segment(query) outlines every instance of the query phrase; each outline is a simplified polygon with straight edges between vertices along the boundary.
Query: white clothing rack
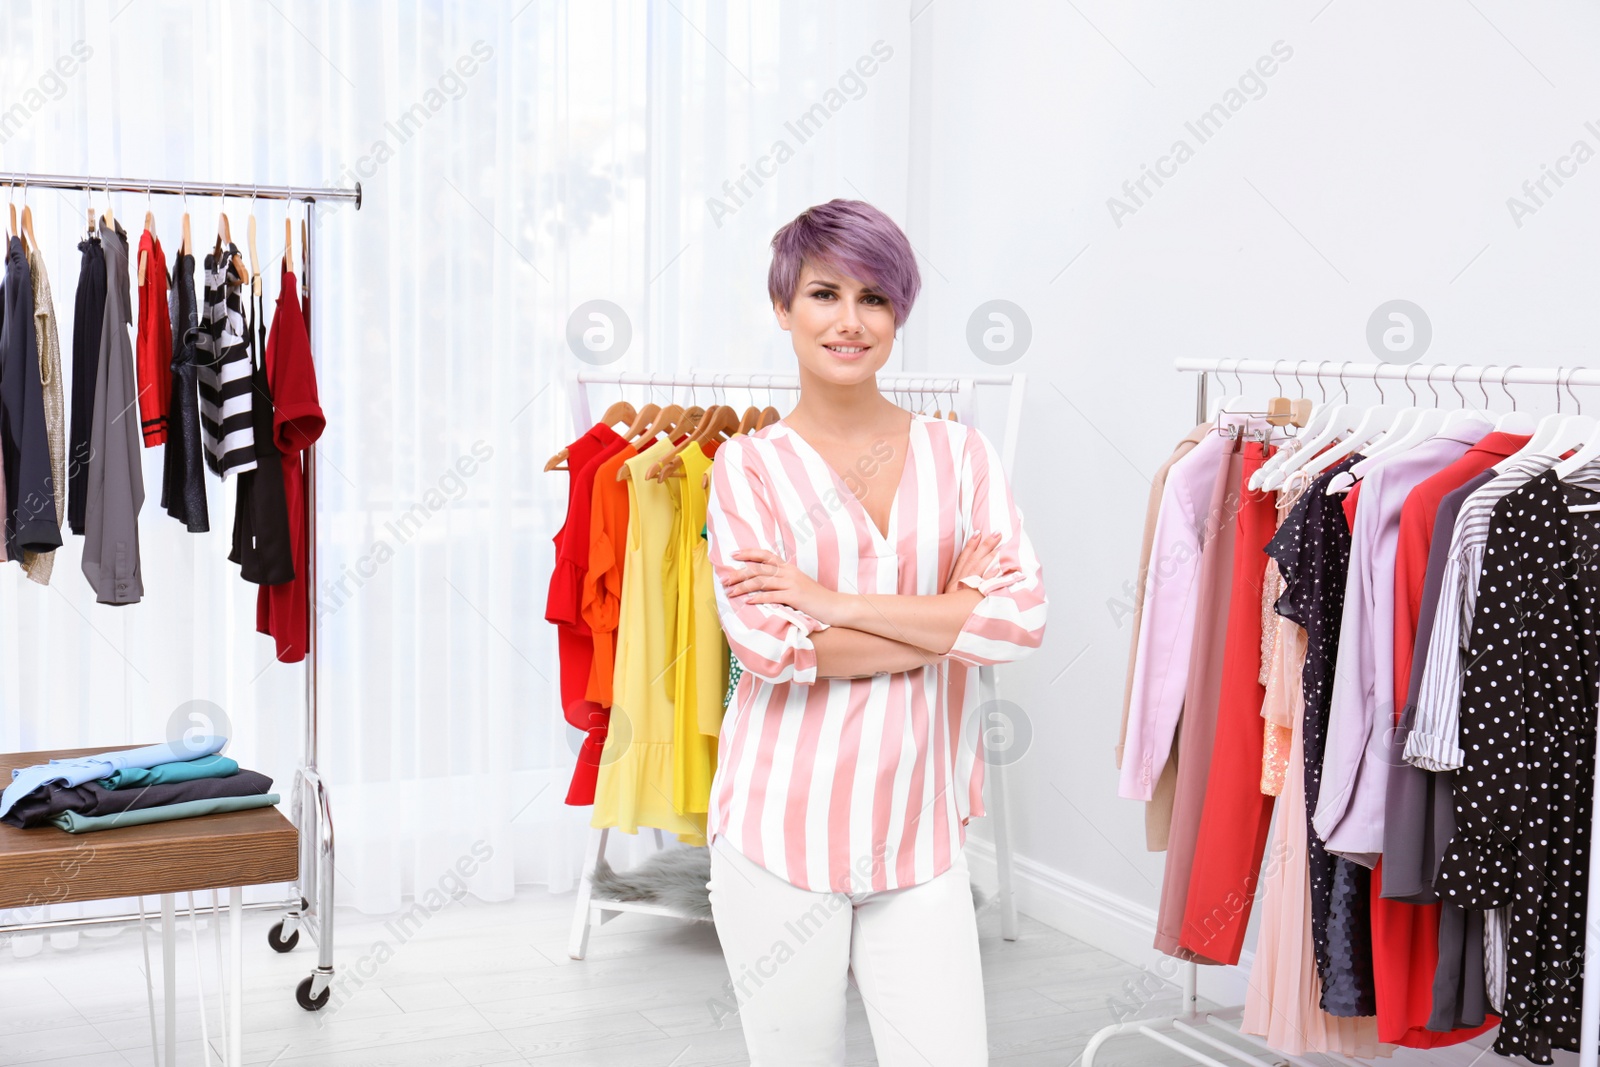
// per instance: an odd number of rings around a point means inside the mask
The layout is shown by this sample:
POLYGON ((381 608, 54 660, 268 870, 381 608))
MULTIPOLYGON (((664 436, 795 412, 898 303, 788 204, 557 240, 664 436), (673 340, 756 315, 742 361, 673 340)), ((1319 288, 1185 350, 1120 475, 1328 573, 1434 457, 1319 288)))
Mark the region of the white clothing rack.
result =
MULTIPOLYGON (((325 1006, 333 975, 334 834, 327 786, 318 769, 319 701, 316 523, 316 444, 306 448, 305 503, 308 544, 307 588, 309 592, 303 761, 296 771, 291 801, 291 820, 297 828, 300 845, 299 877, 290 900, 251 904, 246 908, 287 908, 286 917, 269 932, 268 943, 279 952, 289 952, 298 940, 298 929, 305 928, 319 948, 317 968, 296 989, 296 998, 307 1011, 325 1006)), ((306 205, 303 238, 303 282, 309 293, 314 284, 312 246, 315 234, 315 204, 320 201, 349 201, 360 207, 363 193, 359 181, 353 189, 324 187, 77 176, 0 171, 0 185, 59 189, 108 194, 112 191, 169 196, 219 196, 243 199, 302 201, 306 205)), ((130 914, 82 920, 63 920, 0 926, 0 931, 84 926, 140 921, 140 915, 130 914)), ((307 315, 313 351, 322 351, 316 339, 320 315, 307 315)))
MULTIPOLYGON (((692 397, 703 390, 709 398, 728 388, 767 394, 776 391, 799 393, 799 378, 795 375, 689 372, 676 374, 580 372, 571 379, 570 395, 576 433, 583 434, 594 422, 587 392, 590 385, 629 386, 686 390, 692 397)), ((876 378, 882 392, 903 397, 952 397, 958 420, 967 425, 975 425, 977 387, 1002 387, 1008 389, 1006 422, 1000 448, 1002 462, 1009 478, 1020 424, 1026 375, 952 375, 936 376, 880 374, 876 378)), ((605 851, 610 828, 590 828, 569 944, 570 958, 584 959, 591 928, 628 911, 690 919, 697 918, 677 909, 650 903, 596 897, 592 880, 605 851)), ((1002 932, 1005 940, 1016 940, 1017 932, 1012 863, 1003 761, 985 766, 986 813, 993 816, 999 901, 1002 911, 1002 932)), ((999 698, 994 666, 979 669, 980 700, 986 704, 999 698)), ((657 848, 664 847, 663 831, 654 829, 657 848)))
MULTIPOLYGON (((1274 377, 1278 382, 1310 378, 1319 382, 1402 381, 1414 391, 1419 386, 1431 386, 1430 396, 1441 386, 1501 389, 1504 385, 1600 386, 1600 370, 1574 367, 1522 367, 1514 365, 1343 363, 1336 361, 1257 360, 1182 357, 1174 360, 1177 371, 1196 373, 1196 422, 1208 421, 1208 374, 1215 373, 1221 378, 1246 375, 1274 377)), ((1207 1067, 1231 1067, 1228 1063, 1201 1053, 1164 1031, 1177 1032, 1251 1067, 1272 1067, 1269 1063, 1198 1029, 1211 1022, 1219 1025, 1230 1034, 1297 1067, 1317 1067, 1311 1061, 1277 1052, 1259 1037, 1241 1033, 1234 1017, 1243 1010, 1241 1005, 1211 1013, 1198 1011, 1198 964, 1182 963, 1181 1014, 1127 1021, 1102 1028, 1091 1037, 1082 1058, 1082 1067, 1094 1067, 1097 1050, 1114 1037, 1134 1034, 1181 1052, 1207 1067)), ((1600 893, 1600 849, 1591 848, 1579 1067, 1600 1067, 1600 925, 1595 919, 1600 893)), ((1316 1054, 1340 1064, 1359 1065, 1362 1061, 1334 1054, 1316 1054)), ((1596 758, 1595 810, 1600 810, 1600 759, 1596 758)))

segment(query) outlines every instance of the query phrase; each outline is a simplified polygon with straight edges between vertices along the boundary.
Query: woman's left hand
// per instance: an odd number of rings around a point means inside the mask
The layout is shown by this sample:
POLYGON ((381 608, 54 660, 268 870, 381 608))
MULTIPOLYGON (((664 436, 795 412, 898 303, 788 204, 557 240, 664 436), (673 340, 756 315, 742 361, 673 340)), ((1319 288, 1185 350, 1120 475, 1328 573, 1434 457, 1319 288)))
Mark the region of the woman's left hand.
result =
POLYGON ((723 583, 729 597, 743 596, 751 603, 778 603, 799 610, 826 624, 835 625, 845 594, 825 588, 794 564, 775 553, 764 549, 739 549, 732 553, 732 558, 752 564, 724 578, 723 583))

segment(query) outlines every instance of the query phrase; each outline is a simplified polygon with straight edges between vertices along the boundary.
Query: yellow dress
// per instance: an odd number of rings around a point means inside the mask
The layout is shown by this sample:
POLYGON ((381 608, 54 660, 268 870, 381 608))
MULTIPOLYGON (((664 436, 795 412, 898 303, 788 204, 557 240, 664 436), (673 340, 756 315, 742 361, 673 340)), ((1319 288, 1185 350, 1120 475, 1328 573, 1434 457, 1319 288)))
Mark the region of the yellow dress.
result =
POLYGON ((624 463, 629 470, 628 489, 630 513, 624 559, 610 721, 597 775, 592 827, 615 827, 634 834, 641 825, 676 833, 682 843, 705 845, 705 814, 680 814, 672 805, 674 711, 670 680, 674 650, 668 639, 669 619, 675 619, 677 594, 676 566, 670 552, 674 515, 669 487, 644 477, 647 470, 673 448, 670 442, 660 439, 624 463))
POLYGON ((683 477, 669 479, 676 509, 674 540, 678 583, 673 672, 675 713, 673 803, 679 813, 707 813, 721 723, 727 672, 727 644, 718 619, 707 541, 701 536, 706 520, 708 491, 702 483, 712 464, 698 443, 690 443, 681 453, 683 477))

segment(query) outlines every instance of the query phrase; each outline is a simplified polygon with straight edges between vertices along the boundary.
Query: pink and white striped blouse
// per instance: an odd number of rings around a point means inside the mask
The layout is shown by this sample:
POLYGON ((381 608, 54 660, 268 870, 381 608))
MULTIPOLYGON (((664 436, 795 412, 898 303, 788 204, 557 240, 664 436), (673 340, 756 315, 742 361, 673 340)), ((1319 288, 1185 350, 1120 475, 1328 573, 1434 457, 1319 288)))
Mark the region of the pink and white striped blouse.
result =
POLYGON ((744 668, 722 724, 707 820, 708 841, 724 835, 740 853, 798 887, 815 891, 858 892, 897 889, 926 881, 945 871, 964 842, 967 819, 984 814, 982 736, 977 709, 978 666, 1020 659, 1041 643, 1047 613, 1041 571, 992 444, 973 427, 916 414, 910 427, 910 447, 884 536, 825 459, 783 421, 718 447, 708 504, 707 534, 719 617, 733 652, 744 668), (828 588, 863 593, 925 595, 943 592, 956 556, 970 534, 999 531, 1003 538, 987 573, 966 583, 984 593, 947 655, 914 670, 852 679, 819 677, 811 633, 825 624, 788 606, 729 599, 720 578, 746 566, 731 555, 742 547, 775 550, 828 588))

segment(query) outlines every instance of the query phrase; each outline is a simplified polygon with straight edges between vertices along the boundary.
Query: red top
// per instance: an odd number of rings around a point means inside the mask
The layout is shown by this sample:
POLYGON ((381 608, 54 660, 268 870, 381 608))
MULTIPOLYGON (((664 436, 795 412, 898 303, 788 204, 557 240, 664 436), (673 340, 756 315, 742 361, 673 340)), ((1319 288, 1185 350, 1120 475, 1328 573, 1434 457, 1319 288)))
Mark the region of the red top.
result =
POLYGON ((140 237, 138 262, 144 264, 143 281, 139 283, 139 308, 136 350, 138 401, 145 447, 149 447, 166 442, 171 386, 172 335, 168 299, 168 280, 166 262, 160 241, 147 229, 140 237))
MULTIPOLYGON (((1438 961, 1439 904, 1413 904, 1382 898, 1382 862, 1374 871, 1371 892, 1374 973, 1378 984, 1377 1015, 1379 1041, 1415 1048, 1437 1048, 1465 1042, 1499 1023, 1492 1014, 1483 1026, 1438 1033, 1426 1029, 1432 1010, 1434 976, 1438 961)), ((1440 499, 1520 448, 1529 437, 1491 432, 1454 462, 1418 484, 1406 498, 1401 511, 1395 567, 1394 678, 1394 716, 1397 724, 1407 701, 1425 574, 1440 499)))
POLYGON ((309 638, 309 545, 302 452, 319 438, 326 424, 319 402, 312 353, 293 273, 284 269, 265 355, 265 369, 274 406, 273 438, 281 454, 295 577, 290 582, 259 588, 256 629, 275 638, 277 657, 281 662, 298 662, 306 656, 309 638))

